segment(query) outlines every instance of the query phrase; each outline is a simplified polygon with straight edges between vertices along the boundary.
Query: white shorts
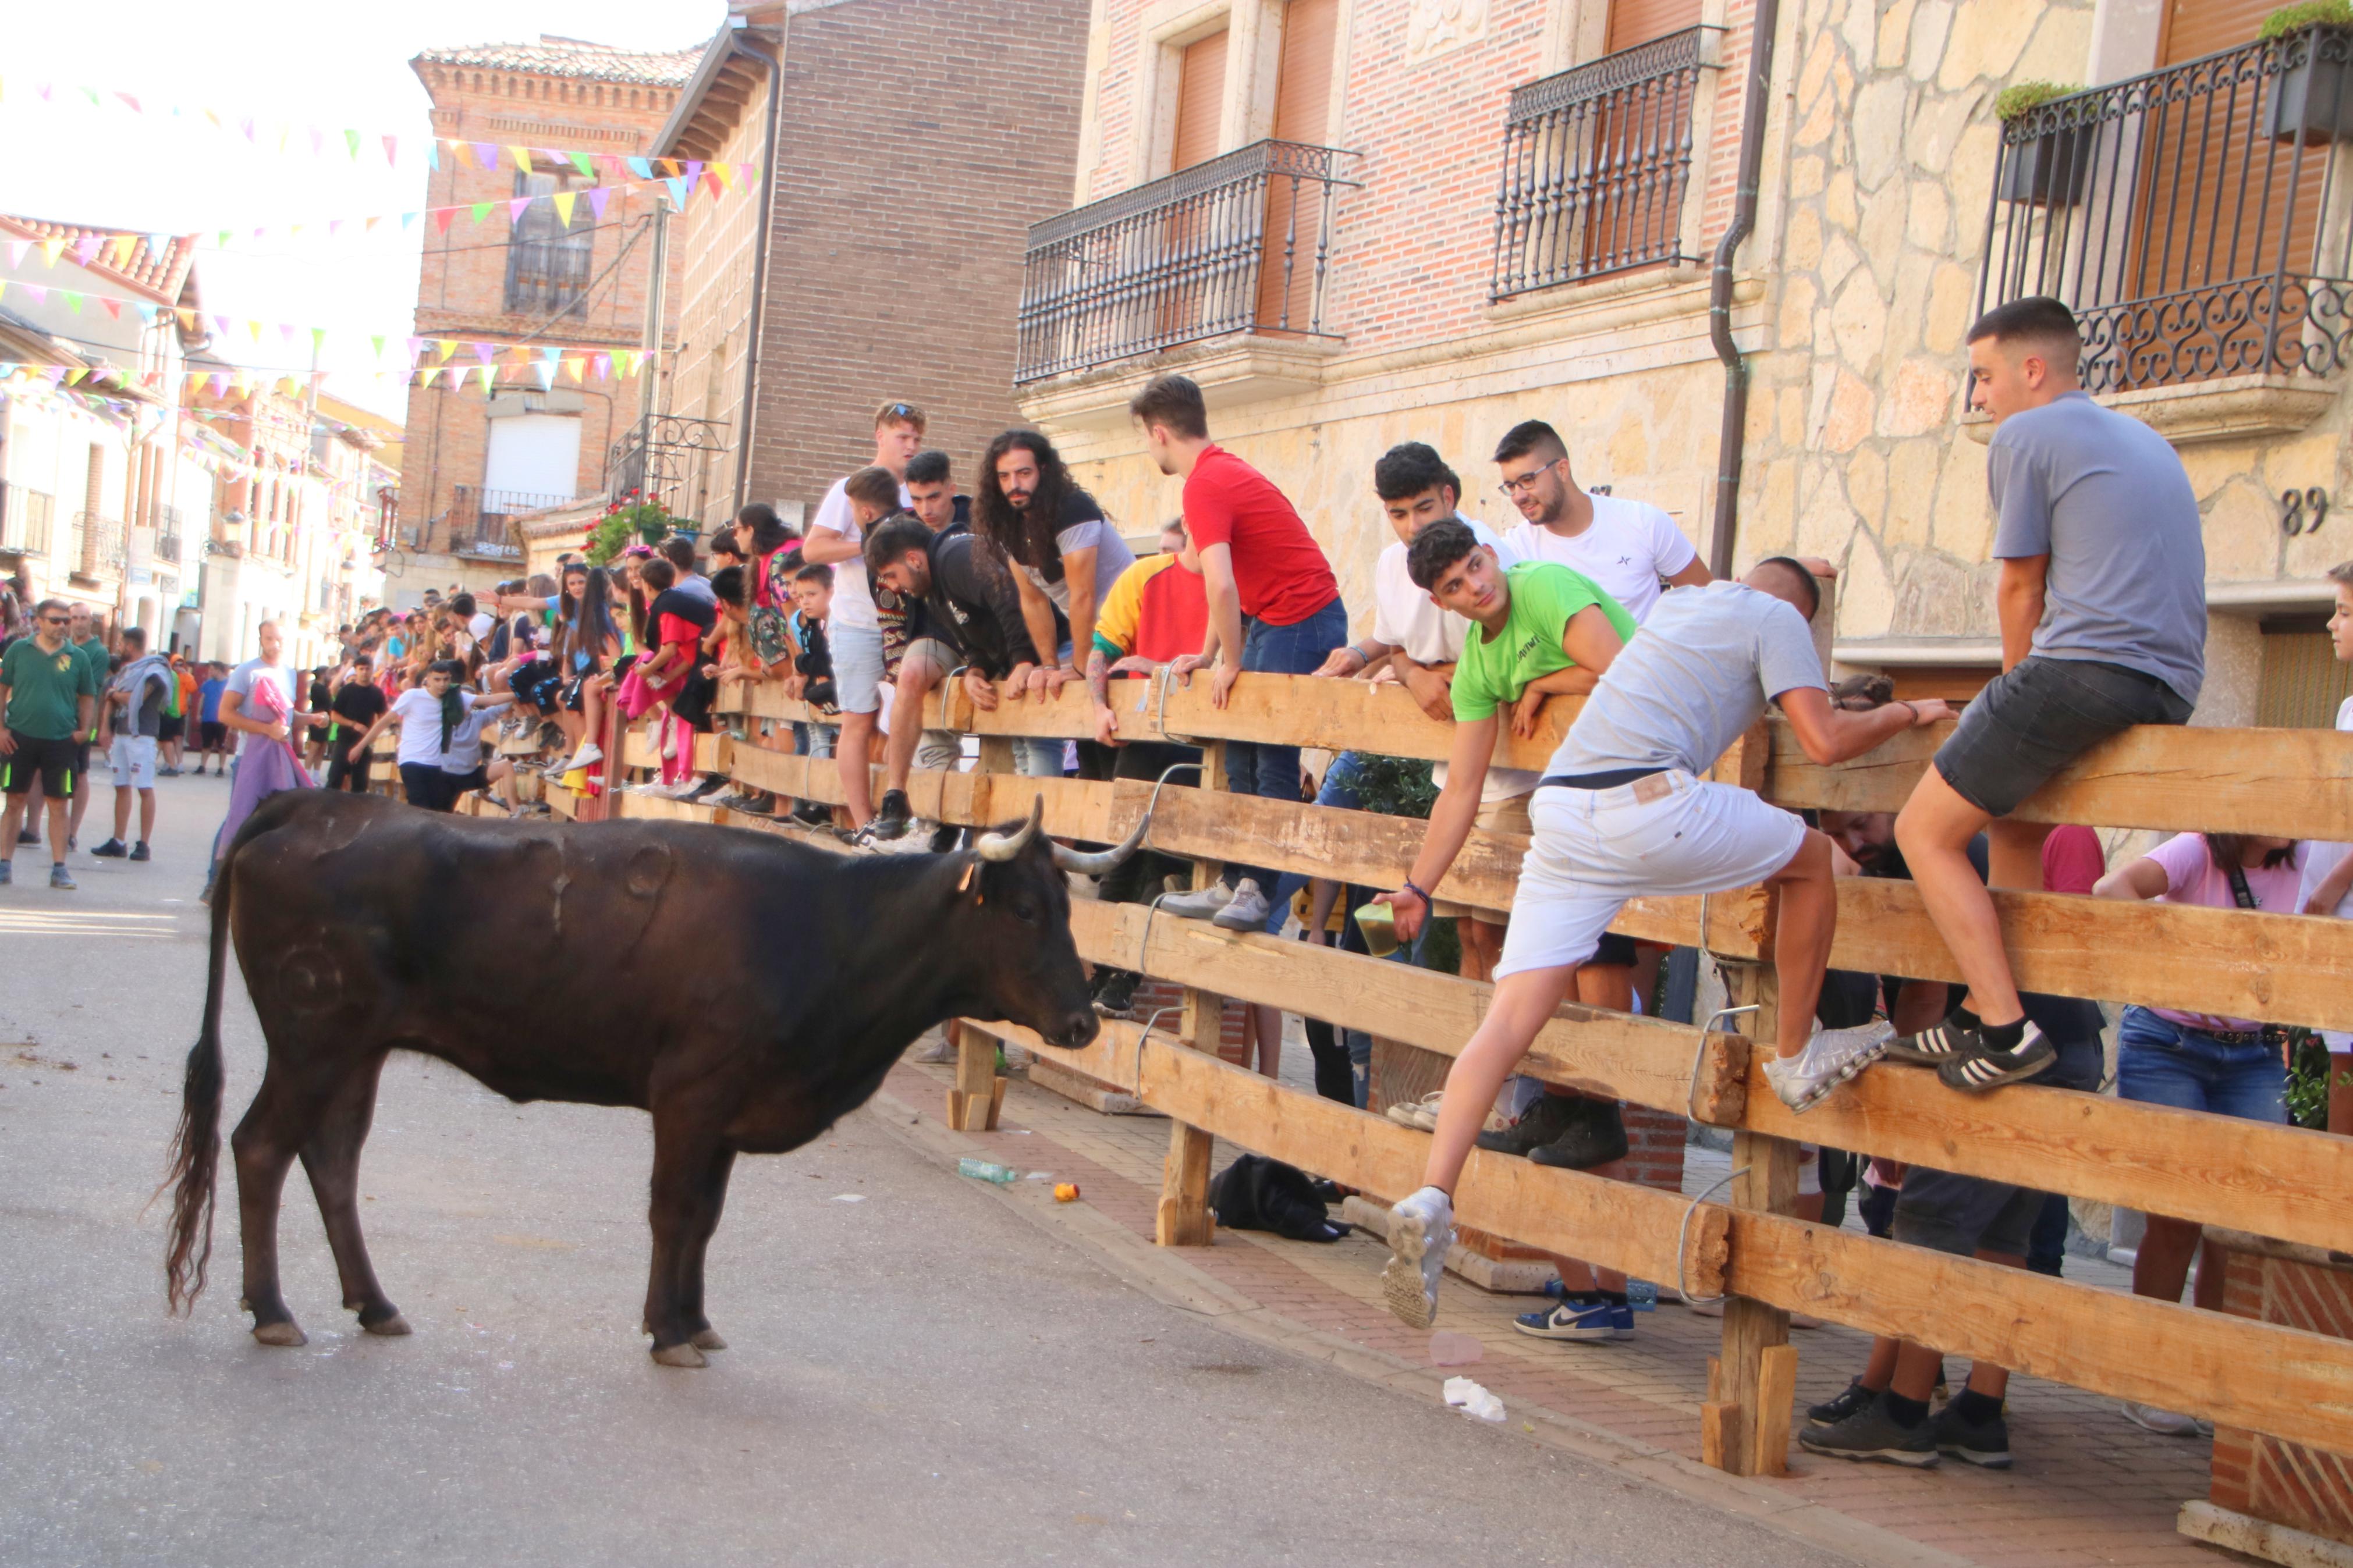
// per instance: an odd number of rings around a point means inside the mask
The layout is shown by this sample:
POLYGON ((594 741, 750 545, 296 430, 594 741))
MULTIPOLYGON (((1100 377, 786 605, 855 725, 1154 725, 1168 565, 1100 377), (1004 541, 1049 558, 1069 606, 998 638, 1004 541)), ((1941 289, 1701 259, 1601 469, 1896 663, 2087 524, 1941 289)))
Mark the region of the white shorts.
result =
POLYGON ((157 741, 154 737, 119 735, 112 740, 109 752, 109 762, 115 787, 154 788, 157 741))
POLYGON ((845 713, 871 714, 878 711, 883 665, 881 634, 879 626, 836 626, 831 635, 830 648, 839 709, 845 713))
POLYGON ((1530 799, 1534 839, 1524 861, 1495 979, 1527 970, 1576 965, 1591 958, 1604 931, 1630 898, 1698 895, 1754 885, 1778 872, 1796 855, 1807 830, 1800 818, 1737 786, 1699 780, 1675 770, 1601 792, 1543 786, 1530 799))

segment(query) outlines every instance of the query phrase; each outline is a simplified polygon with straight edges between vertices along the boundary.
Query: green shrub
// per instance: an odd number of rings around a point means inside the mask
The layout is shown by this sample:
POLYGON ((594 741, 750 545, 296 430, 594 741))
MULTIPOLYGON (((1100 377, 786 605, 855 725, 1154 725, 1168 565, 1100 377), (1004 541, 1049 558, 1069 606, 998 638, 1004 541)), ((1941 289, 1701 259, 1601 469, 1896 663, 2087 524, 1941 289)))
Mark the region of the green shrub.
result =
POLYGON ((2353 27, 2353 0, 2302 0, 2271 13, 2260 26, 2258 37, 2266 42, 2314 26, 2353 27))
POLYGON ((1994 111, 1998 119, 2007 121, 2018 119, 2043 104, 2084 90, 2080 84, 2063 84, 2036 79, 2015 83, 1997 95, 1994 100, 1994 111))

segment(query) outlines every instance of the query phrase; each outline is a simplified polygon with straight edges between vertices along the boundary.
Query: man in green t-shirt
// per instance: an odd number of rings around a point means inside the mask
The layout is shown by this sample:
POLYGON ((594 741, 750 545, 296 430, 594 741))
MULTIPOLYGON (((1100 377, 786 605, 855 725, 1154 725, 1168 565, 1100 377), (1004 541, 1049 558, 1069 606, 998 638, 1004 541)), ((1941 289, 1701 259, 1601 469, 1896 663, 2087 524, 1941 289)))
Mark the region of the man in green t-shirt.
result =
POLYGON ((5 810, 0 812, 0 885, 11 880, 13 857, 30 790, 37 779, 43 791, 52 857, 51 887, 69 890, 76 886, 66 867, 69 805, 84 791, 77 755, 79 743, 94 727, 98 689, 87 659, 67 641, 71 612, 64 600, 45 600, 35 611, 35 637, 14 641, 0 656, 0 792, 5 792, 5 810))

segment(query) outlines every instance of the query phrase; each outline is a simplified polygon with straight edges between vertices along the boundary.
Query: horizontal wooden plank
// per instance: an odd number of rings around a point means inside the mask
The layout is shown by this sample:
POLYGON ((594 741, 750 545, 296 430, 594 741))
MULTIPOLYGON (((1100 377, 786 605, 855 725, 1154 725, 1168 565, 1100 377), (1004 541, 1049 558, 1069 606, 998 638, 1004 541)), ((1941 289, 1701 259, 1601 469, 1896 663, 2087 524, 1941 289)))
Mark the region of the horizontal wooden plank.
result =
MULTIPOLYGON (((1452 1057, 1475 1031, 1492 1001, 1493 986, 1416 967, 1263 936, 1243 936, 1209 924, 1154 914, 1142 906, 1078 901, 1071 911, 1073 936, 1087 959, 1395 1038, 1452 1057)), ((1537 1037, 1524 1070, 1546 1081, 1726 1125, 1736 1124, 1745 1096, 1749 1042, 1736 1034, 1717 1033, 1702 1052, 1696 1028, 1567 1003, 1537 1037), (1699 1063, 1700 1090, 1691 1092, 1694 1058, 1699 1063)))
POLYGON ((2353 1452, 2353 1342, 2150 1299, 2104 1291, 2022 1270, 1894 1243, 1756 1211, 1732 1211, 1730 1284, 1739 1294, 1877 1333, 1898 1336, 2039 1377, 2343 1452, 2353 1452))
MULTIPOLYGON (((1245 1148, 1393 1201, 1419 1185, 1430 1136, 1187 1049, 1156 1030, 1148 1040, 1138 1025, 1109 1021, 1092 1046, 1075 1052, 1054 1047, 1018 1026, 989 1022, 978 1027, 1137 1097, 1176 1120, 1245 1148)), ((1674 1280, 1686 1203, 1677 1194, 1474 1151, 1464 1173, 1457 1218, 1468 1226, 1649 1279, 1674 1280)), ((1692 1219, 1680 1262, 1694 1290, 1712 1294, 1721 1289, 1727 1210, 1706 1205, 1692 1219)))

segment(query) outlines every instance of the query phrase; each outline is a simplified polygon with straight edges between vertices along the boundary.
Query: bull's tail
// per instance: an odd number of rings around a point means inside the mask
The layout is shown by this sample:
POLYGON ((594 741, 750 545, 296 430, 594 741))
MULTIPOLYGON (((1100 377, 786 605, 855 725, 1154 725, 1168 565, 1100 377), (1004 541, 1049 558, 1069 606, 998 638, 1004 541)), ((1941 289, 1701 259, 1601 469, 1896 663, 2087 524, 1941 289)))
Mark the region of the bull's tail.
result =
POLYGON ((220 1024, 224 995, 236 852, 234 842, 219 866, 210 907, 211 923, 207 989, 200 1034, 185 1062, 183 1104, 164 1184, 175 1185, 166 1265, 168 1305, 174 1312, 187 1310, 204 1288, 211 1249, 224 1074, 220 1024))

